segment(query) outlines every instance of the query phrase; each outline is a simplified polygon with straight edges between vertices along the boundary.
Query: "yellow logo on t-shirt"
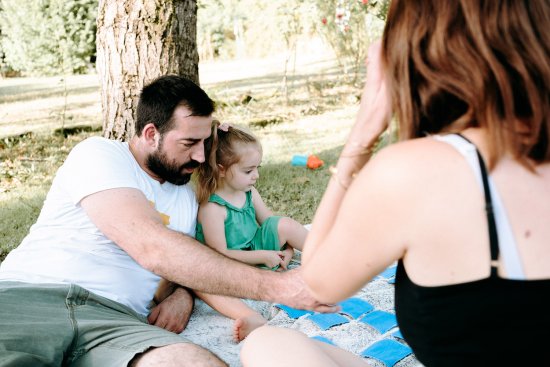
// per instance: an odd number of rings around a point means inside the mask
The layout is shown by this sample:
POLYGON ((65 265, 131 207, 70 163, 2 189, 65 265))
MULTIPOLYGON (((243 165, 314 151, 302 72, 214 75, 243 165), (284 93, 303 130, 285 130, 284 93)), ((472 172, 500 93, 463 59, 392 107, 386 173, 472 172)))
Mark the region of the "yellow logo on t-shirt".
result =
POLYGON ((161 212, 160 212, 155 208, 155 204, 153 201, 149 201, 152 206, 157 212, 159 214, 164 225, 167 226, 170 224, 170 216, 161 212))

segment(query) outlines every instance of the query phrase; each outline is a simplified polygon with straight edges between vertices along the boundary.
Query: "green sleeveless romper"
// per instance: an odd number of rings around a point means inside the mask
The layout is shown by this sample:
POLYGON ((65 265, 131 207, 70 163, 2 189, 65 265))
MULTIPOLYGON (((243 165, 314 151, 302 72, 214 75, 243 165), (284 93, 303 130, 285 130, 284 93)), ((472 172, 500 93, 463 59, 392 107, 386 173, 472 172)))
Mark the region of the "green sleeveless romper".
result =
MULTIPOLYGON (((227 215, 224 223, 227 248, 231 250, 271 250, 278 251, 282 248, 279 243, 278 228, 278 222, 282 216, 272 216, 267 218, 260 227, 256 219, 256 213, 252 201, 252 191, 246 192, 246 200, 244 206, 240 208, 234 206, 216 194, 210 196, 209 201, 226 207, 227 215)), ((204 244, 205 242, 203 229, 201 224, 197 222, 196 235, 196 239, 204 244)))

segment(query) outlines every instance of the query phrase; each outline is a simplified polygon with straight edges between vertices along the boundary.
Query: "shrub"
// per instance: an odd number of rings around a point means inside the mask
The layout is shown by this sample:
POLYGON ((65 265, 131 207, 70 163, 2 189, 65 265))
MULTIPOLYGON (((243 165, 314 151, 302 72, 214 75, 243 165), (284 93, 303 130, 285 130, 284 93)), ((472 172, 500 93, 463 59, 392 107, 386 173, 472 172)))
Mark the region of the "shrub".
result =
POLYGON ((353 82, 357 81, 357 73, 365 58, 368 47, 370 43, 381 36, 390 0, 342 0, 332 1, 316 0, 318 13, 317 28, 331 46, 344 70, 345 74, 353 78, 353 82))
POLYGON ((0 15, 0 21, 2 25, 2 46, 7 66, 29 74, 44 75, 82 73, 88 70, 91 63, 95 58, 95 43, 97 8, 97 2, 93 0, 37 0, 31 1, 9 0, 3 0, 0 15))

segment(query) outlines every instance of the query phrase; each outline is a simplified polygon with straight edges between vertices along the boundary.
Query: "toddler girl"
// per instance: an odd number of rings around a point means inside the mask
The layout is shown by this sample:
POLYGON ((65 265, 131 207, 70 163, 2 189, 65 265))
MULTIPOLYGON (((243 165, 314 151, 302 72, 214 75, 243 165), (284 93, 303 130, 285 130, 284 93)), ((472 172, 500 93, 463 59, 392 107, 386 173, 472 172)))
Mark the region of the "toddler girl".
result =
MULTIPOLYGON (((239 128, 215 122, 212 135, 212 146, 206 161, 197 171, 197 195, 199 202, 198 220, 196 238, 224 255, 249 264, 277 270, 286 270, 294 252, 294 248, 301 250, 308 231, 299 223, 288 217, 275 216, 266 205, 254 186, 259 177, 258 169, 262 159, 262 147, 255 137, 239 128)), ((198 296, 213 308, 227 317, 235 319, 233 335, 236 341, 242 341, 252 330, 268 322, 259 313, 249 307, 240 299, 197 292, 198 296)))

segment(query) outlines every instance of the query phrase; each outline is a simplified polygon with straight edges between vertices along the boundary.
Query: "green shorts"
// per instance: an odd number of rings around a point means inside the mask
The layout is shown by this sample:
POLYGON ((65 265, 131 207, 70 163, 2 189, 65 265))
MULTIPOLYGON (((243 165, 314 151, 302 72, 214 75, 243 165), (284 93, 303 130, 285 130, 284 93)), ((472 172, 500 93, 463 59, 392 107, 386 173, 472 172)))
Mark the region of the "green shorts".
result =
MULTIPOLYGON (((284 249, 285 245, 281 247, 279 239, 278 230, 278 224, 282 216, 272 216, 265 219, 256 232, 251 242, 250 241, 251 246, 248 250, 265 250, 278 251, 284 249)), ((272 268, 270 268, 264 265, 258 265, 258 267, 264 269, 276 270, 280 267, 278 265, 272 268)))
POLYGON ((189 342, 186 338, 158 327, 148 324, 145 317, 118 303, 96 295, 76 285, 38 284, 1 281, 0 289, 0 366, 32 367, 49 366, 111 366, 115 367, 126 366, 136 354, 142 353, 150 348, 189 342))
POLYGON ((282 248, 279 241, 278 228, 278 224, 282 216, 272 216, 267 218, 256 232, 254 237, 251 242, 251 246, 250 250, 267 250, 278 251, 282 248))

